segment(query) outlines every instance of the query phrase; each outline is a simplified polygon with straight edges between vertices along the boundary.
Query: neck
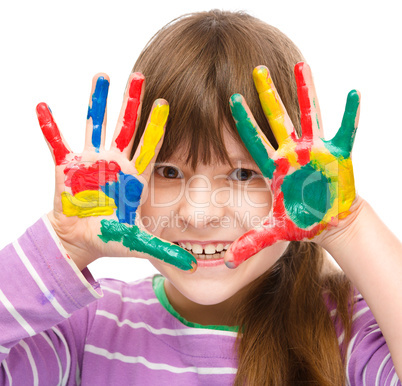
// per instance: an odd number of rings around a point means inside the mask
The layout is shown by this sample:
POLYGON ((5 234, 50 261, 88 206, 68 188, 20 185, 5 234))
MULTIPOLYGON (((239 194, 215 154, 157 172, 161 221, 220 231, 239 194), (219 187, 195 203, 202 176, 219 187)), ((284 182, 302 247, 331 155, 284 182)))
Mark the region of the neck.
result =
POLYGON ((219 325, 234 326, 237 324, 235 319, 236 313, 234 312, 241 303, 241 300, 244 296, 244 291, 242 290, 230 298, 218 304, 210 305, 202 305, 194 302, 187 298, 182 294, 167 280, 165 280, 165 289, 168 300, 177 313, 189 322, 205 325, 219 325))

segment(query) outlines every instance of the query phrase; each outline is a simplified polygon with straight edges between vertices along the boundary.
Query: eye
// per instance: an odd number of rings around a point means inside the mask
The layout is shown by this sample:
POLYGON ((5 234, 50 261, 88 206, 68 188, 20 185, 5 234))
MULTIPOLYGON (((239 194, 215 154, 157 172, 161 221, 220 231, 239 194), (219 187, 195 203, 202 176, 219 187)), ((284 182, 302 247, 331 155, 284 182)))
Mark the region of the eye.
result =
POLYGON ((247 181, 252 180, 256 176, 259 174, 254 171, 249 169, 240 168, 236 168, 238 169, 233 170, 231 174, 229 176, 230 179, 240 181, 247 181))
POLYGON ((167 166, 160 166, 155 169, 158 174, 162 177, 169 179, 172 179, 183 178, 183 174, 182 173, 179 169, 175 167, 170 165, 165 165, 167 166))

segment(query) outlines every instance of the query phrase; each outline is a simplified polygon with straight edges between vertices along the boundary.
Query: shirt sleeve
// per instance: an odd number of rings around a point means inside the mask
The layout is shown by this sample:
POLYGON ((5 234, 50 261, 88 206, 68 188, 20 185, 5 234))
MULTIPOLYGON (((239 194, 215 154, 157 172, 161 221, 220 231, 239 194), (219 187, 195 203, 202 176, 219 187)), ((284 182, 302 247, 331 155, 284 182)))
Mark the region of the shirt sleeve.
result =
MULTIPOLYGON (((357 293, 354 308, 351 339, 348 345, 346 356, 346 372, 349 385, 379 385, 383 386, 396 385, 402 385, 396 373, 392 359, 385 339, 372 313, 367 304, 361 295, 357 293)), ((343 335, 339 338, 341 343, 343 335)))
POLYGON ((93 319, 89 304, 94 307, 94 301, 103 295, 99 285, 93 278, 87 268, 81 272, 66 253, 45 215, 24 233, 19 239, 5 247, 0 253, 0 384, 75 384, 79 373, 79 365, 86 334, 93 319))

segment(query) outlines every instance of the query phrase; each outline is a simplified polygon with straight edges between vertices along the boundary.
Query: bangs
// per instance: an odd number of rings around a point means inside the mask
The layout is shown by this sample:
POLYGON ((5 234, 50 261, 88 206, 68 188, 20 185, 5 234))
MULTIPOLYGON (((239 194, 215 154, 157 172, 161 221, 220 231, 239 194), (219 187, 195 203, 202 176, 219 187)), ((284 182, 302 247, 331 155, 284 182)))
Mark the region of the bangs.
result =
MULTIPOLYGON (((170 68, 170 74, 166 71, 165 76, 174 80, 174 86, 163 90, 157 90, 153 95, 159 95, 169 101, 170 109, 163 145, 158 156, 158 162, 165 162, 173 155, 180 158, 194 169, 198 163, 210 164, 216 162, 229 162, 229 156, 224 144, 223 135, 225 130, 241 142, 230 112, 229 97, 234 93, 229 90, 227 80, 228 74, 222 71, 221 61, 224 51, 218 38, 214 37, 205 41, 199 53, 194 52, 180 67, 170 68)), ((181 57, 180 53, 176 53, 177 58, 173 57, 172 63, 178 62, 181 57)), ((170 79, 165 78, 158 84, 170 83, 170 79)))
MULTIPOLYGON (((144 74, 146 83, 140 122, 137 130, 132 153, 137 146, 144 130, 153 102, 158 98, 165 98, 170 106, 170 110, 163 144, 156 162, 164 162, 173 156, 178 157, 195 169, 198 163, 211 164, 218 162, 231 164, 223 139, 226 130, 247 151, 238 133, 230 111, 229 98, 235 93, 240 93, 245 97, 257 122, 274 147, 276 143, 262 110, 252 79, 252 71, 257 65, 264 64, 270 68, 271 75, 285 104, 289 90, 282 96, 280 79, 285 78, 282 72, 278 84, 275 78, 276 69, 275 52, 267 52, 263 30, 269 28, 278 31, 246 14, 211 11, 182 17, 167 25, 154 36, 142 52, 133 69, 144 74), (260 26, 260 31, 255 29, 255 25, 260 26)), ((301 59, 298 57, 290 67, 281 63, 281 71, 288 71, 293 81, 293 65, 301 59)), ((282 33, 280 38, 287 39, 282 33)))

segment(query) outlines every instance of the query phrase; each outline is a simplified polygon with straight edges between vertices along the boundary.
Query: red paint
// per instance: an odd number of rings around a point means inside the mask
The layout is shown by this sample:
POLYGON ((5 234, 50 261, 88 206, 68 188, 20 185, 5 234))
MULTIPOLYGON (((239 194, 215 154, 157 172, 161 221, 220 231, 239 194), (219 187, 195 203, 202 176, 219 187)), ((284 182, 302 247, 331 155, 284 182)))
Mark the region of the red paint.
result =
POLYGON ((226 263, 230 267, 236 267, 263 249, 272 245, 278 241, 285 240, 296 240, 311 239, 323 230, 328 227, 328 224, 320 223, 314 226, 309 230, 302 229, 295 225, 288 216, 284 204, 284 198, 283 193, 280 189, 284 178, 287 174, 290 167, 289 161, 284 157, 275 161, 278 166, 274 173, 271 185, 271 191, 277 192, 273 198, 273 204, 272 217, 264 224, 262 229, 253 229, 249 231, 232 243, 227 253, 228 258, 226 263))
POLYGON ((306 139, 312 139, 313 135, 312 128, 312 119, 311 114, 312 110, 311 101, 309 95, 309 87, 306 83, 303 70, 305 63, 301 62, 295 65, 294 70, 297 87, 298 98, 301 116, 302 136, 306 139))
POLYGON ((298 156, 298 161, 302 167, 310 161, 310 152, 313 139, 313 128, 311 112, 312 112, 311 100, 309 96, 309 86, 307 85, 303 70, 306 65, 303 61, 295 65, 294 70, 295 77, 297 86, 298 98, 301 116, 302 137, 298 139, 293 131, 292 135, 292 139, 297 143, 295 151, 298 156))
MULTIPOLYGON (((284 201, 284 196, 281 190, 281 186, 290 168, 290 164, 287 158, 285 157, 275 160, 276 167, 271 184, 271 191, 274 192, 272 215, 264 225, 263 228, 251 230, 232 243, 226 254, 226 263, 228 267, 235 267, 263 249, 272 245, 278 241, 292 240, 297 241, 305 239, 311 239, 320 233, 324 230, 336 225, 336 221, 328 223, 321 222, 313 226, 309 229, 301 229, 291 220, 286 212, 284 201)), ((303 166, 310 162, 311 153, 311 149, 313 145, 313 133, 312 112, 315 110, 311 104, 311 100, 309 94, 310 80, 306 84, 306 79, 304 73, 308 68, 306 64, 302 62, 295 65, 294 71, 297 87, 301 118, 302 134, 301 138, 297 138, 295 131, 291 132, 291 138, 296 144, 295 151, 297 155, 300 166, 303 166)))
POLYGON ((119 165, 114 161, 97 160, 97 162, 89 166, 82 164, 78 164, 71 167, 67 167, 64 171, 66 176, 65 185, 71 187, 73 195, 84 190, 99 190, 101 186, 105 186, 107 182, 116 182, 118 179, 118 174, 121 170, 119 165))
POLYGON ((130 85, 128 98, 123 120, 123 125, 120 132, 115 141, 117 147, 121 152, 128 146, 134 134, 135 129, 137 120, 138 110, 140 104, 140 100, 143 82, 144 82, 144 78, 142 74, 137 73, 132 79, 130 85))
POLYGON ((310 161, 310 157, 312 145, 313 143, 312 138, 306 138, 303 136, 302 138, 298 139, 295 140, 296 144, 295 152, 296 152, 300 166, 304 166, 305 165, 310 161))
POLYGON ((61 137, 61 135, 57 125, 53 118, 52 114, 47 104, 43 103, 39 103, 36 108, 37 115, 40 126, 44 136, 51 147, 53 151, 54 156, 56 165, 64 163, 66 156, 70 151, 65 145, 61 137))

